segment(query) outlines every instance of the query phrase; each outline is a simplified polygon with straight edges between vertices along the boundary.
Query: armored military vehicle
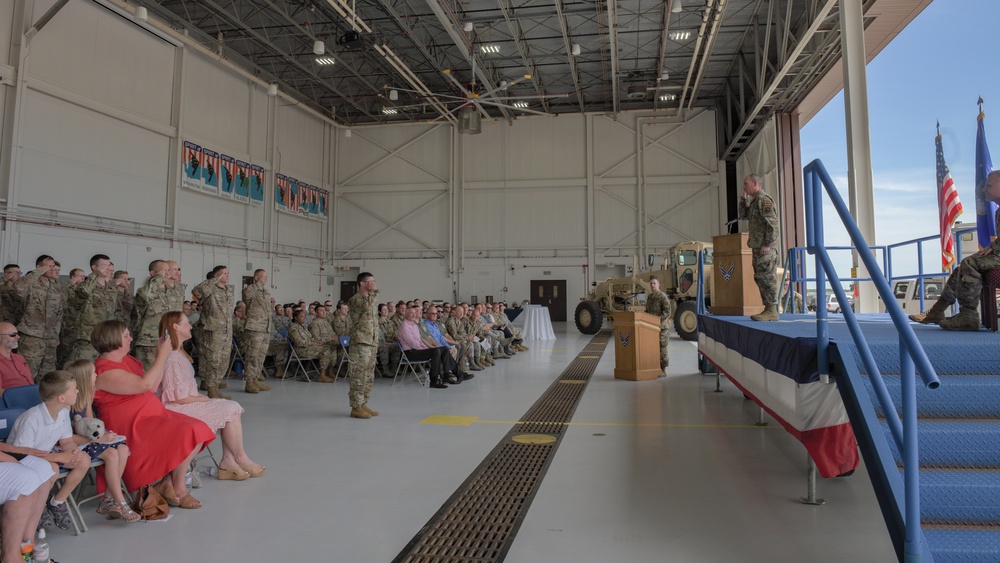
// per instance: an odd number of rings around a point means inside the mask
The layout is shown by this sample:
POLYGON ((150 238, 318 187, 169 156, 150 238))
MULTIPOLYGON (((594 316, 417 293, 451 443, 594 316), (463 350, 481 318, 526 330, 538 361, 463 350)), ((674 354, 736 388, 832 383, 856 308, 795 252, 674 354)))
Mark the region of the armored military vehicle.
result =
POLYGON ((684 340, 697 340, 696 298, 698 286, 698 253, 705 249, 705 292, 706 306, 711 304, 713 250, 712 243, 696 242, 682 242, 670 249, 663 257, 662 270, 639 272, 634 268, 631 276, 609 278, 595 283, 586 300, 579 302, 575 312, 575 324, 583 334, 594 334, 600 330, 605 320, 609 320, 614 312, 629 311, 644 311, 644 304, 639 301, 639 295, 648 295, 650 291, 649 280, 654 275, 660 279, 660 287, 670 298, 673 304, 672 317, 675 330, 684 340))

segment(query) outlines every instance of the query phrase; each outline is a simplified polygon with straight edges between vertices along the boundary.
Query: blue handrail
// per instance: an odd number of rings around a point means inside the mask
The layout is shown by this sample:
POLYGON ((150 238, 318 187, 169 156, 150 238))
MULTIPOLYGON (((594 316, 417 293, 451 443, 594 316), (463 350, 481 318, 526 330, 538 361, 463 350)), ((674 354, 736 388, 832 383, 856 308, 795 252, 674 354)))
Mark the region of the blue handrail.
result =
MULTIPOLYGON (((896 301, 887 280, 880 270, 873 254, 821 161, 816 159, 804 167, 807 249, 816 259, 817 297, 824 286, 829 273, 831 287, 839 302, 846 322, 884 413, 892 435, 903 455, 904 471, 905 521, 904 560, 908 563, 918 562, 922 559, 924 542, 920 524, 920 504, 916 394, 916 372, 919 372, 927 388, 936 389, 941 383, 902 309, 896 301), (888 392, 854 313, 849 304, 824 243, 822 192, 824 188, 849 234, 898 332, 901 359, 900 366, 903 416, 901 420, 888 392)), ((829 378, 829 327, 827 311, 817 303, 818 364, 821 378, 829 378)))

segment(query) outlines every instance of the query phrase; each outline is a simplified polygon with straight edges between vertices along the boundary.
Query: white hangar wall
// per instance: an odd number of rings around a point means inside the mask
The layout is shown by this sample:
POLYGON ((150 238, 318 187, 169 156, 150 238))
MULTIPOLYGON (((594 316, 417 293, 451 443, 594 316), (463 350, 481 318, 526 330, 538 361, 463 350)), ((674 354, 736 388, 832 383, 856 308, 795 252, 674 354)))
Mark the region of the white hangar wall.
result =
POLYGON ((272 293, 279 299, 340 297, 340 286, 362 270, 374 272, 386 299, 421 297, 439 299, 527 299, 530 280, 565 279, 570 312, 593 280, 624 272, 626 267, 683 240, 708 240, 723 230, 722 169, 717 161, 715 112, 695 109, 683 119, 637 114, 543 117, 486 123, 480 136, 462 136, 447 124, 415 124, 354 128, 350 133, 284 97, 267 97, 265 86, 194 46, 177 47, 92 2, 70 2, 27 44, 21 34, 53 4, 53 0, 0 0, 0 35, 0 128, 0 202, 3 206, 2 259, 29 267, 38 253, 52 254, 63 263, 63 274, 102 251, 142 283, 147 263, 155 257, 179 260, 189 287, 215 264, 228 264, 234 279, 261 267, 271 270, 272 293), (265 168, 264 205, 245 205, 181 187, 181 146, 187 140, 265 168), (318 221, 274 210, 274 171, 332 191, 330 221, 318 221))

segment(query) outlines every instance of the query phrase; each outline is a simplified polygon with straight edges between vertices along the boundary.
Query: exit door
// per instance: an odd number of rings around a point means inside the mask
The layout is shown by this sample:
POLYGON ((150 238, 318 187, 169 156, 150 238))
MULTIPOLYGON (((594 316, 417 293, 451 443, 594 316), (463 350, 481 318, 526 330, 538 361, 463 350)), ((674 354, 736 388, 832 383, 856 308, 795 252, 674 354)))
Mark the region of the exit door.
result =
POLYGON ((342 281, 341 283, 340 300, 346 302, 357 293, 358 289, 358 283, 355 281, 342 281))
POLYGON ((531 296, 530 303, 534 305, 541 305, 548 308, 551 321, 556 322, 565 322, 567 318, 566 280, 531 280, 530 284, 531 290, 531 296))

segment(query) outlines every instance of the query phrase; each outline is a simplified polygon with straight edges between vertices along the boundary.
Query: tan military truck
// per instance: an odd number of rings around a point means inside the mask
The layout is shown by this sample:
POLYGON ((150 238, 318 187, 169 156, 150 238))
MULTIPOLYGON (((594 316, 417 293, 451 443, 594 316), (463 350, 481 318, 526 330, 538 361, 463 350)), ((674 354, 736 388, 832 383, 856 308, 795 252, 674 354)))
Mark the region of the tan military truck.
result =
POLYGON ((654 275, 660 279, 660 287, 670 298, 673 305, 671 313, 675 330, 683 339, 692 341, 697 339, 696 299, 698 287, 698 253, 705 249, 705 291, 706 307, 711 303, 713 248, 711 243, 691 241, 677 244, 664 255, 663 269, 653 271, 637 272, 635 267, 631 276, 609 278, 595 283, 587 298, 578 304, 574 317, 577 328, 584 334, 594 334, 598 332, 606 319, 610 320, 612 314, 617 311, 644 311, 644 304, 639 299, 639 295, 648 295, 650 291, 649 280, 654 275))

